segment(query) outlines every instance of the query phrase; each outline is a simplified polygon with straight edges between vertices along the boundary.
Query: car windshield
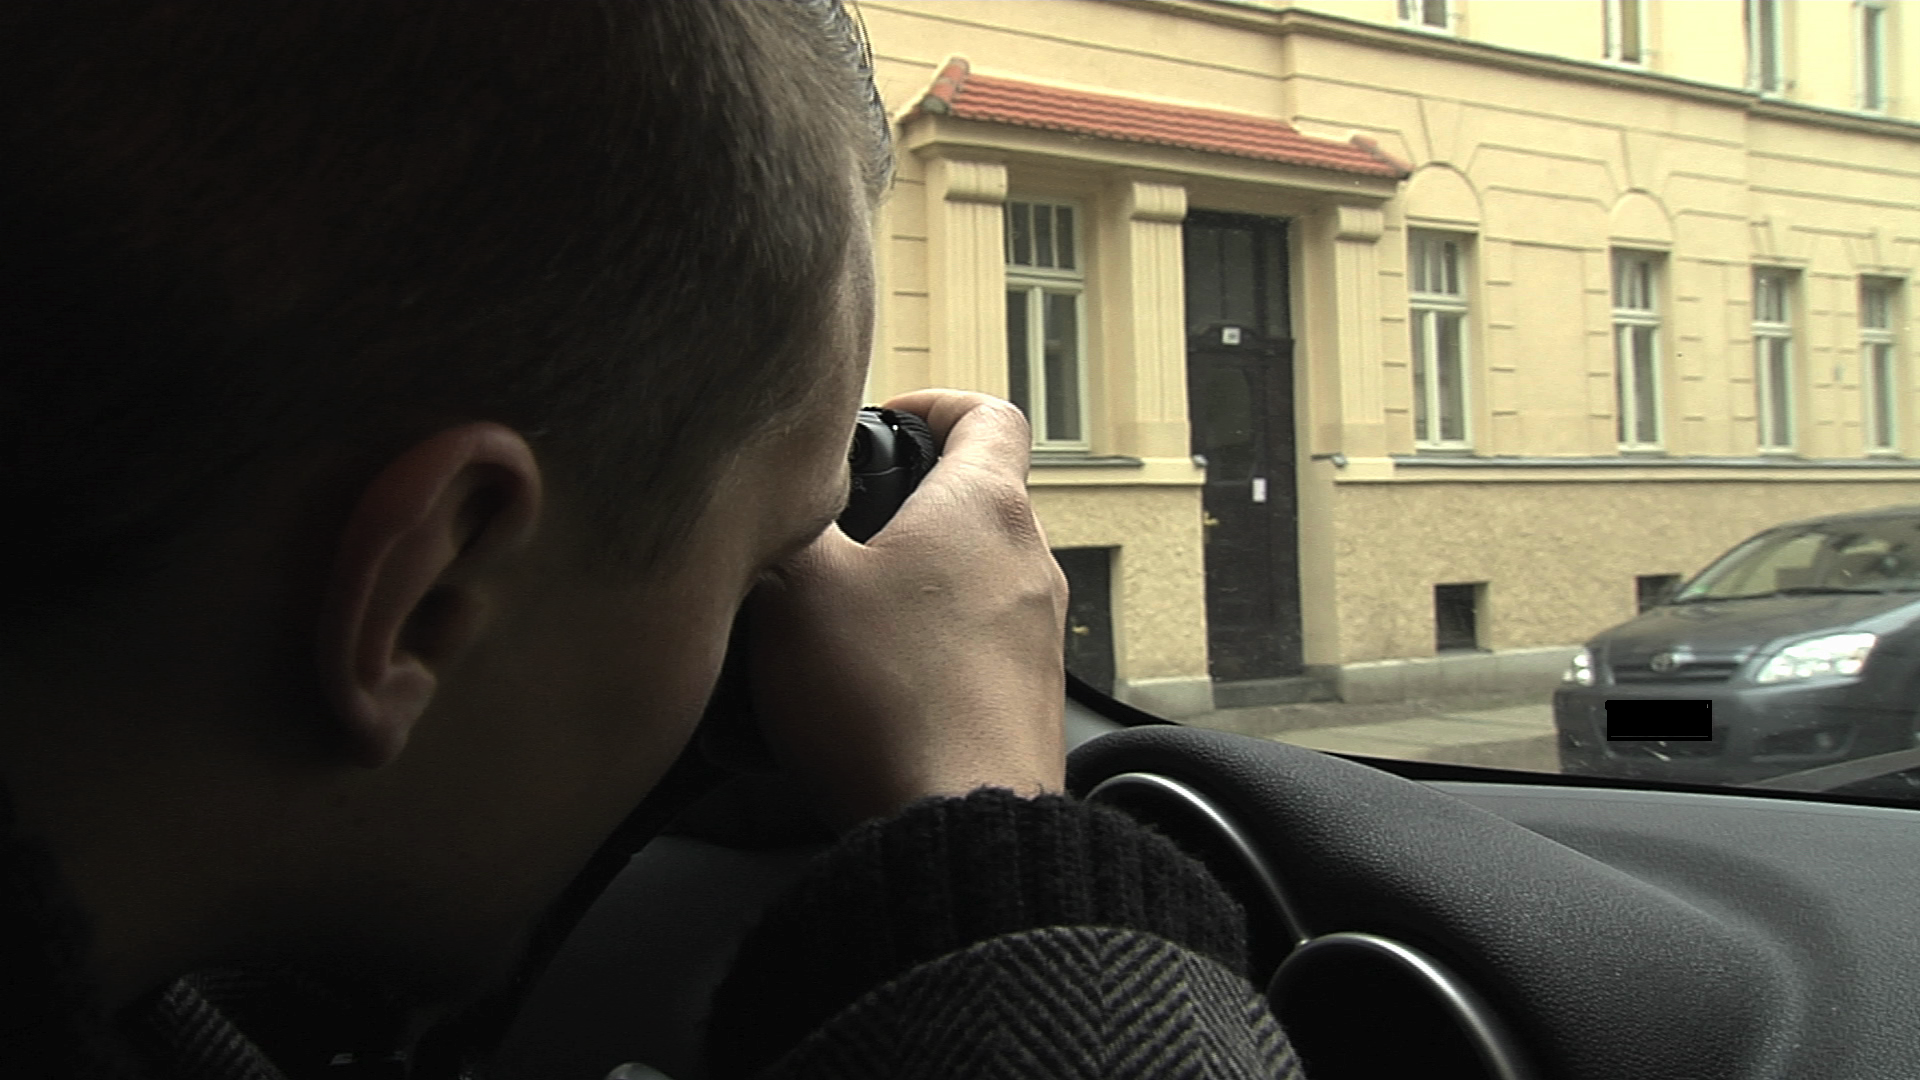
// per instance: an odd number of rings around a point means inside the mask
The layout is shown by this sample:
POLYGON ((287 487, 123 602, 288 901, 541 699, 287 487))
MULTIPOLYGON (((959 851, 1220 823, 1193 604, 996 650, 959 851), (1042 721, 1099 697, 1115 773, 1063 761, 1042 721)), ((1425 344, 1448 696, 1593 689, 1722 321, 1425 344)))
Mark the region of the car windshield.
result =
POLYGON ((1790 785, 1848 796, 1833 767, 1897 777, 1914 744, 1920 645, 1908 639, 1920 512, 1867 515, 1920 502, 1920 368, 1912 360, 1913 283, 1920 256, 1920 96, 1898 91, 1920 74, 1920 0, 1199 0, 1191 2, 863 0, 880 90, 895 124, 898 182, 874 225, 879 282, 871 398, 933 383, 988 390, 1020 404, 1033 428, 1032 502, 1071 585, 1068 667, 1087 682, 1160 717, 1353 755, 1664 783, 1790 785), (1665 707, 1699 725, 1640 738, 1611 720, 1665 707))
POLYGON ((1920 590, 1920 521, 1909 517, 1778 530, 1758 536, 1727 553, 1672 597, 1675 603, 1830 592, 1879 592, 1920 590))

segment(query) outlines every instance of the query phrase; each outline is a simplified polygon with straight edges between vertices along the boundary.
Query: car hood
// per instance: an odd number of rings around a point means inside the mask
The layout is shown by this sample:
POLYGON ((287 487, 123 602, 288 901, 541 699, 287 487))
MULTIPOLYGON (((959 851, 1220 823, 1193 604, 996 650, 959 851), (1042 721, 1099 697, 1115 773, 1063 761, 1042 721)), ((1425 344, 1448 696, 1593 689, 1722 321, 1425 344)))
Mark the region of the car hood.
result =
POLYGON ((1856 628, 1878 632, 1920 614, 1920 595, 1909 593, 1864 593, 1854 594, 1803 595, 1693 602, 1657 607, 1596 637, 1592 645, 1605 648, 1614 657, 1637 657, 1676 647, 1702 657, 1743 659, 1754 650, 1778 639, 1808 635, 1824 630, 1842 631, 1856 628))

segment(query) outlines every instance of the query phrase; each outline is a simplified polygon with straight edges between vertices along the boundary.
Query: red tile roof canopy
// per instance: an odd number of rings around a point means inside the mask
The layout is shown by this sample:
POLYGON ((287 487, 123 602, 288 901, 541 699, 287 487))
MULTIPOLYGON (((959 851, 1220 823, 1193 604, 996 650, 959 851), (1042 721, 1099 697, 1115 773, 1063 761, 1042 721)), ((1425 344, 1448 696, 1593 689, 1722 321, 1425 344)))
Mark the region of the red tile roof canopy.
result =
POLYGON ((1357 135, 1347 142, 1305 136, 1285 122, 1260 117, 1057 88, 1003 78, 972 74, 965 58, 954 57, 915 106, 916 112, 1095 136, 1125 142, 1155 144, 1397 180, 1411 174, 1407 166, 1380 150, 1374 140, 1357 135))

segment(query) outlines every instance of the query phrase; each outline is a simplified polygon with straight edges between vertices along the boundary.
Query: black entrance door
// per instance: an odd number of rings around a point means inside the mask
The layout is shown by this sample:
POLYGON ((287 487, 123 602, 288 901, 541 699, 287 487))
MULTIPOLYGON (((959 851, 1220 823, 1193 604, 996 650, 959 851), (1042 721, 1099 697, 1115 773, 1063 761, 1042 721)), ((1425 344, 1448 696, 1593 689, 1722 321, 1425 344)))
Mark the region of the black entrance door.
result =
POLYGON ((1285 220, 1194 212, 1184 226, 1188 384, 1193 453, 1204 459, 1207 476, 1204 494, 1205 570, 1211 676, 1219 683, 1299 675, 1303 669, 1297 541, 1297 500, 1294 449, 1292 342, 1288 306, 1286 224, 1285 220))

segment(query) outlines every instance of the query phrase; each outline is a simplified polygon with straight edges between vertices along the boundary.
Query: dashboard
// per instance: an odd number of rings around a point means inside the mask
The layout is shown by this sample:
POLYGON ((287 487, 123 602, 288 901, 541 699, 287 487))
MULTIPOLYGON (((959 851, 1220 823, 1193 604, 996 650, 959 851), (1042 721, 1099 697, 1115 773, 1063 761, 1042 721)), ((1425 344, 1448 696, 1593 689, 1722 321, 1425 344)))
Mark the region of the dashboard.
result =
MULTIPOLYGON (((1256 975, 1315 1080, 1397 1071, 1490 1078, 1872 1078, 1914 1076, 1920 1049, 1920 811, 1785 797, 1582 785, 1554 778, 1426 766, 1424 779, 1395 774, 1405 763, 1361 763, 1267 740, 1112 715, 1069 702, 1070 787, 1139 815, 1205 861, 1248 909, 1256 975)), ((788 795, 771 789, 719 823, 671 831, 636 854, 578 926, 529 998, 494 1062, 494 1076, 599 1079, 624 1062, 641 1062, 672 1080, 701 1080, 699 1020, 739 938, 823 844, 818 837, 756 844, 753 815, 777 816, 788 795)))

